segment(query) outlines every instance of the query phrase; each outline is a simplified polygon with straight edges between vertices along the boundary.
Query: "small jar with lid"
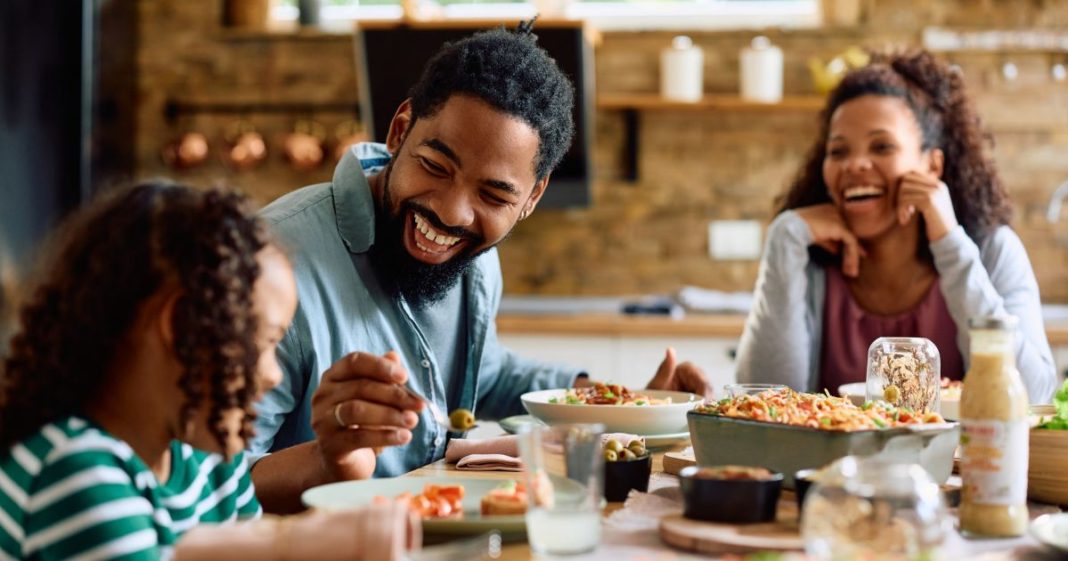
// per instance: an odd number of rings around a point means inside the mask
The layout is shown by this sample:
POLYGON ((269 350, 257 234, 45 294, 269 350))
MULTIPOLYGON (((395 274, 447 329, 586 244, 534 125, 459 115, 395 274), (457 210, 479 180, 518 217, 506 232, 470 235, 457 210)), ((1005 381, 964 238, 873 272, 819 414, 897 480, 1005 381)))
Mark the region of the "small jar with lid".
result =
POLYGON ((882 337, 875 340, 869 348, 867 364, 866 397, 868 401, 884 401, 898 407, 906 407, 917 413, 940 412, 941 379, 940 368, 940 354, 934 343, 928 339, 917 337, 882 337))

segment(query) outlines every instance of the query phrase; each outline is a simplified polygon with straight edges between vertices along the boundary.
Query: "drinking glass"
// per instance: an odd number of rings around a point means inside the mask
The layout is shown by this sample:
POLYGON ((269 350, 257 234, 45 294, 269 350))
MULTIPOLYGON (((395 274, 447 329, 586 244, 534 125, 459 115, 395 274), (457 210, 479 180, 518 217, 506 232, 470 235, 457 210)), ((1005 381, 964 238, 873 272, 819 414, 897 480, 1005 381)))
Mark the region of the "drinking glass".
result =
POLYGON ((724 389, 725 396, 730 398, 737 397, 744 395, 756 395, 765 391, 785 389, 787 386, 780 384, 758 383, 734 383, 734 384, 725 384, 724 389))
POLYGON ((551 426, 528 425, 522 428, 519 437, 519 445, 528 493, 528 509, 526 515, 527 536, 533 553, 544 555, 569 555, 586 553, 595 549, 600 539, 601 499, 603 492, 603 451, 600 440, 605 428, 602 424, 563 424, 551 426))

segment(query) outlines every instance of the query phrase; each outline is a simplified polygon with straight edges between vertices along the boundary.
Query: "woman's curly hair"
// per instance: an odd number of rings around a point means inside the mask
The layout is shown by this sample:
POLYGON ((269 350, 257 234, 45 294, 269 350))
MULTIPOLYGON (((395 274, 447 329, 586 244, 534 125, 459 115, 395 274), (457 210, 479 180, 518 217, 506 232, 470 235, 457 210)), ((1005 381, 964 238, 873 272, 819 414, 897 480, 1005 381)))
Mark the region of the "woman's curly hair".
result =
POLYGON ((243 196, 222 190, 201 191, 163 182, 148 182, 109 193, 70 218, 60 230, 36 286, 28 292, 19 316, 20 324, 0 373, 0 450, 36 432, 41 426, 69 415, 84 414, 85 407, 106 390, 107 375, 144 302, 161 288, 174 287, 179 293, 173 310, 174 351, 184 370, 179 384, 185 395, 180 422, 184 428, 207 398, 212 404, 208 426, 224 450, 227 434, 220 424, 223 410, 239 407, 246 411, 241 438, 251 437, 258 353, 255 338, 257 323, 252 307, 253 286, 261 271, 255 255, 269 243, 264 225, 248 210, 243 196))
POLYGON ((944 154, 944 169, 942 180, 948 185, 956 217, 970 237, 978 240, 998 226, 1010 223, 1011 205, 992 159, 984 154, 984 144, 994 145, 992 137, 985 132, 973 103, 966 93, 961 73, 930 53, 921 49, 903 50, 897 49, 873 53, 870 64, 847 74, 831 94, 820 116, 820 133, 809 152, 805 163, 786 192, 776 200, 776 213, 831 201, 822 172, 831 117, 842 104, 866 94, 902 98, 915 116, 921 130, 923 151, 938 147, 944 154))

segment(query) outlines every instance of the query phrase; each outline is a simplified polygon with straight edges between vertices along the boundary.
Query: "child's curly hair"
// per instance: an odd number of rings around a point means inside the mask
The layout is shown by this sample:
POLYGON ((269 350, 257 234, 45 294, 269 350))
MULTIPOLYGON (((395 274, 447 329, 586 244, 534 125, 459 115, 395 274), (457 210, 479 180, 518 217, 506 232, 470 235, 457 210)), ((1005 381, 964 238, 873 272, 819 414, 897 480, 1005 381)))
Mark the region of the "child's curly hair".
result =
POLYGON ((0 449, 8 448, 46 424, 72 414, 82 414, 86 405, 105 391, 106 375, 145 300, 168 284, 180 291, 173 313, 174 350, 185 371, 179 383, 185 395, 181 420, 183 428, 209 394, 213 404, 209 421, 213 435, 225 451, 226 433, 220 425, 223 410, 240 406, 246 413, 241 437, 251 437, 258 352, 255 337, 257 322, 252 309, 252 288, 261 271, 255 255, 269 243, 264 225, 247 210, 245 198, 238 194, 220 190, 200 191, 173 184, 150 182, 108 193, 66 222, 54 240, 50 259, 44 265, 39 283, 26 294, 18 328, 0 374, 0 449))
POLYGON ((1010 223, 1011 205, 992 159, 984 155, 984 144, 994 140, 984 130, 974 105, 966 93, 961 73, 927 51, 916 49, 895 49, 873 54, 870 64, 847 74, 829 97, 820 117, 820 133, 798 175, 784 194, 776 200, 777 214, 785 210, 831 202, 822 172, 830 119, 840 105, 867 94, 902 98, 915 115, 922 133, 922 150, 938 148, 944 152, 944 169, 942 180, 948 185, 956 217, 970 237, 977 240, 998 226, 1010 223))

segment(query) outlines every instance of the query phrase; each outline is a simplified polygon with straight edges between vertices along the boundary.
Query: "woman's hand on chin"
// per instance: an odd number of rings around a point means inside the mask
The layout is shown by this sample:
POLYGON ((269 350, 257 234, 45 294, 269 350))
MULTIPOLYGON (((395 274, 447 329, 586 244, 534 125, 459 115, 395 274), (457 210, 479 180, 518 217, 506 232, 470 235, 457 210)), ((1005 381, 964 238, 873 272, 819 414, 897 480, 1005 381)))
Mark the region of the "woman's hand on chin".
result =
POLYGON ((837 207, 830 203, 826 203, 796 209, 797 214, 805 221, 809 228, 813 237, 813 244, 842 257, 842 274, 848 277, 856 277, 859 273, 860 258, 866 255, 858 239, 849 228, 837 207))
POLYGON ((939 241, 958 225, 948 186, 933 174, 914 171, 906 174, 901 178, 898 193, 898 220, 904 226, 918 213, 924 217, 927 239, 931 242, 939 241))

